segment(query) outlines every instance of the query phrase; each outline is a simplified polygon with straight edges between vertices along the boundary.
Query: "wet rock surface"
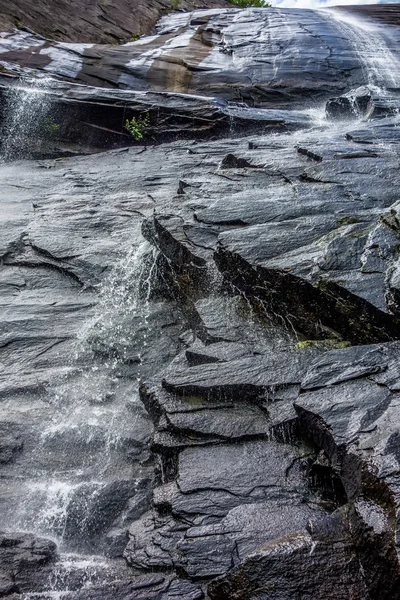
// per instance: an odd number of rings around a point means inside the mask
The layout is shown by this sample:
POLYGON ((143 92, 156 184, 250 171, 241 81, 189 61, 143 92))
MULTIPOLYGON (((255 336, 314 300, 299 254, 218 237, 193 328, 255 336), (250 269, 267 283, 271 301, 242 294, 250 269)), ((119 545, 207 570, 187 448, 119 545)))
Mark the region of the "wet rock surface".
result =
MULTIPOLYGON (((400 350, 398 116, 387 108, 399 103, 393 84, 377 92, 359 48, 330 14, 292 10, 220 10, 175 14, 159 24, 157 35, 116 48, 83 48, 75 74, 58 73, 69 80, 39 88, 39 97, 50 101, 35 123, 61 137, 44 143, 52 159, 39 149, 31 160, 18 161, 11 151, 1 166, 0 373, 0 529, 0 596, 48 600, 59 594, 68 600, 227 600, 397 600, 399 596, 399 356, 400 350), (85 149, 73 145, 84 137, 87 152, 125 143, 114 139, 123 134, 124 119, 150 113, 149 136, 130 147, 88 156, 70 156, 85 149), (354 120, 324 120, 327 98, 357 101, 354 120), (116 65, 110 87, 135 87, 135 91, 76 86, 76 81, 97 83, 109 73, 111 55, 116 65), (106 66, 89 80, 89 52, 106 66), (86 136, 83 124, 102 129, 97 138, 86 136), (234 98, 256 106, 228 104, 234 98), (275 62, 257 60, 274 52, 275 62), (131 79, 120 81, 122 66, 131 79), (65 123, 54 119, 64 111, 65 123)), ((38 61, 58 47, 60 64, 68 68, 76 49, 36 38, 38 61)), ((18 46, 33 43, 27 32, 2 37, 2 49, 18 46)), ((17 121, 30 118, 33 104, 30 83, 17 121)), ((20 55, 4 56, 8 72, 27 67, 20 55)), ((3 78, 3 97, 14 93, 15 79, 3 78)), ((38 68, 56 73, 54 61, 38 68)))
POLYGON ((39 35, 66 42, 114 44, 129 40, 133 37, 151 32, 153 27, 162 15, 172 12, 178 8, 184 10, 196 8, 217 7, 228 6, 224 0, 197 0, 193 2, 183 0, 179 1, 179 7, 169 0, 148 0, 138 5, 131 0, 114 0, 102 3, 87 3, 81 0, 39 0, 33 4, 25 0, 14 0, 11 6, 8 1, 2 0, 0 4, 0 27, 5 31, 22 28, 35 31, 39 35))
POLYGON ((20 594, 22 592, 31 591, 35 588, 37 580, 41 577, 47 577, 49 565, 55 562, 56 558, 56 545, 55 543, 45 539, 38 538, 30 534, 20 533, 0 533, 0 592, 1 596, 8 596, 14 593, 20 594))
MULTIPOLYGON (((97 86, 197 94, 204 96, 216 96, 230 101, 243 102, 250 106, 269 108, 303 107, 307 100, 311 103, 337 95, 364 83, 363 67, 351 41, 345 37, 332 13, 292 9, 246 10, 213 8, 209 10, 169 15, 160 21, 153 36, 145 37, 119 46, 55 43, 22 31, 7 34, 0 41, 0 60, 6 73, 41 71, 54 76, 97 86)), ((396 37, 390 44, 396 52, 396 37)))

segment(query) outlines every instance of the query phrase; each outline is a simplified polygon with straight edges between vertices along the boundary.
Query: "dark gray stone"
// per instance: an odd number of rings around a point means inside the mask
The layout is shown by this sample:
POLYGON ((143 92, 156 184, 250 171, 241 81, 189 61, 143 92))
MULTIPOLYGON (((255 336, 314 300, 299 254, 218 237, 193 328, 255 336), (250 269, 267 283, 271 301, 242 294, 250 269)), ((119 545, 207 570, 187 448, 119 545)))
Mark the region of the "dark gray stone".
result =
MULTIPOLYGON (((40 528, 61 539, 70 559, 55 561, 52 545, 23 537, 5 558, 23 564, 16 580, 0 565, 7 594, 11 582, 25 595, 34 592, 48 600, 55 576, 65 599, 197 600, 209 593, 209 598, 312 600, 397 600, 399 587, 397 514, 400 500, 398 408, 399 376, 398 343, 386 343, 400 337, 399 304, 398 124, 396 91, 388 87, 384 99, 359 90, 353 103, 368 121, 330 126, 316 107, 366 82, 366 68, 346 29, 330 12, 277 9, 209 10, 166 16, 154 35, 118 47, 62 45, 23 31, 1 37, 0 57, 3 65, 1 116, 6 158, 26 149, 32 158, 61 154, 65 160, 15 161, 0 165, 3 194, 0 235, 1 476, 7 483, 0 492, 0 522, 12 529, 23 514, 24 528, 40 528), (12 101, 22 106, 14 75, 29 69, 61 78, 40 91, 44 110, 31 119, 29 105, 44 80, 23 81, 24 113, 16 116, 32 128, 12 130, 6 111, 12 101), (142 142, 128 137, 124 121, 148 114, 150 121, 142 142), (139 146, 77 159, 72 154, 127 144, 139 146), (141 397, 154 424, 137 407, 137 380, 143 380, 141 397), (58 139, 45 136, 47 118, 59 124, 58 139), (90 567, 70 555, 83 549, 92 555, 90 567), (158 251, 153 254, 146 244, 137 249, 141 230, 158 251), (97 564, 95 555, 109 553, 97 564)), ((387 53, 398 56, 399 31, 393 27, 387 53)))
MULTIPOLYGON (((55 4, 54 0, 39 0, 33 5, 25 0, 16 0, 11 7, 6 1, 2 0, 0 4, 0 27, 7 31, 12 31, 17 27, 25 32, 30 30, 53 39, 83 43, 113 44, 124 41, 130 41, 133 36, 150 33, 157 20, 167 11, 174 7, 170 2, 161 0, 149 0, 144 4, 138 7, 130 0, 119 0, 111 6, 107 4, 95 5, 89 5, 79 0, 71 4, 64 0, 55 4), (57 9, 57 19, 54 21, 54 13, 57 9)), ((224 0, 213 0, 205 2, 201 0, 196 0, 196 7, 228 6, 224 0)), ((183 9, 192 9, 193 5, 185 0, 179 5, 183 9)))
POLYGON ((355 119, 370 114, 372 107, 372 91, 367 87, 363 86, 349 92, 338 98, 329 99, 326 105, 326 114, 328 118, 333 120, 338 119, 355 119))
POLYGON ((222 362, 196 366, 181 370, 175 369, 167 373, 163 382, 165 390, 185 396, 199 396, 207 398, 221 398, 239 400, 251 399, 255 400, 269 397, 269 390, 286 386, 298 384, 302 378, 305 367, 300 353, 284 354, 283 352, 272 355, 248 357, 235 360, 228 363, 222 362))
POLYGON ((391 390, 393 376, 397 369, 399 348, 398 342, 390 345, 345 350, 329 353, 315 363, 306 377, 305 387, 320 388, 300 394, 296 404, 300 427, 306 437, 312 438, 325 452, 342 481, 348 498, 352 501, 353 507, 350 513, 353 535, 366 576, 365 580, 372 597, 386 598, 398 597, 398 583, 400 579, 400 572, 397 555, 398 545, 398 509, 400 497, 397 478, 399 454, 398 417, 399 403, 397 390, 391 390), (329 370, 332 377, 326 377, 329 370), (383 589, 383 580, 387 582, 383 589), (387 574, 382 576, 383 569, 387 574))
POLYGON ((328 597, 337 600, 345 600, 350 597, 361 600, 366 597, 366 591, 350 539, 349 532, 343 519, 345 515, 334 515, 320 525, 316 524, 317 533, 313 532, 313 523, 309 527, 309 533, 300 531, 268 543, 260 550, 249 556, 227 574, 211 582, 208 587, 208 594, 212 600, 224 600, 228 597, 237 600, 249 600, 272 597, 270 591, 277 599, 290 600, 294 598, 312 598, 316 600, 323 600, 328 597))

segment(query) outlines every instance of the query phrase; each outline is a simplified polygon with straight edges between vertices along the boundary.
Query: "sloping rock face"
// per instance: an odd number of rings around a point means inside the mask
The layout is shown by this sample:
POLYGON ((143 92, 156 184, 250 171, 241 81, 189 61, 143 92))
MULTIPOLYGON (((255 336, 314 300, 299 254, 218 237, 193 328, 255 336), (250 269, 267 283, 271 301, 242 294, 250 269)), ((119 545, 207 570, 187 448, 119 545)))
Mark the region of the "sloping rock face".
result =
MULTIPOLYGON (((395 49, 380 42, 391 62, 385 89, 377 89, 375 68, 361 43, 365 36, 346 38, 341 20, 311 11, 221 9, 174 15, 159 24, 159 34, 120 48, 90 49, 116 58, 113 87, 139 86, 132 90, 79 86, 85 56, 68 80, 40 84, 3 77, 3 147, 0 247, 0 475, 0 596, 23 600, 63 598, 73 600, 400 600, 399 479, 400 240, 398 134, 395 49), (149 128, 131 147, 85 156, 71 155, 125 144, 124 120, 149 114, 149 128), (121 52, 138 52, 134 80, 121 85, 121 52), (191 82, 162 82, 165 64, 191 71, 191 82), (241 97, 262 108, 228 102, 241 97), (31 160, 17 160, 21 149, 31 153, 31 160), (43 144, 33 150, 26 141, 38 138, 43 144)), ((65 54, 76 58, 76 49, 37 38, 36 55, 23 45, 34 38, 22 32, 1 39, 39 61, 56 47, 63 67, 65 54)), ((27 65, 18 53, 4 65, 9 72, 27 65)), ((53 73, 61 68, 53 62, 40 67, 53 73)))
POLYGON ((112 44, 130 40, 133 36, 150 33, 153 27, 162 15, 172 12, 177 9, 184 10, 199 8, 229 6, 224 0, 180 0, 176 3, 169 0, 147 0, 138 4, 132 0, 110 0, 106 2, 88 2, 81 0, 39 0, 34 3, 24 0, 13 0, 12 4, 3 0, 0 3, 0 26, 3 31, 9 31, 16 27, 28 28, 43 36, 65 42, 92 43, 112 44))
POLYGON ((396 2, 394 5, 390 4, 355 5, 349 4, 349 6, 343 7, 342 6, 334 7, 334 10, 343 11, 354 15, 360 17, 364 20, 369 20, 375 23, 381 23, 385 25, 389 25, 400 26, 400 21, 399 10, 396 2))
MULTIPOLYGON (((251 106, 266 107, 303 106, 308 99, 313 103, 330 96, 334 96, 363 83, 362 65, 354 47, 329 13, 306 10, 292 10, 276 9, 243 11, 231 8, 190 13, 177 13, 160 20, 155 34, 120 46, 108 46, 88 44, 58 44, 22 31, 4 35, 0 41, 0 62, 7 72, 23 70, 37 73, 41 71, 54 76, 98 86, 198 94, 245 102, 251 106)), ((396 38, 391 43, 396 49, 396 38)))

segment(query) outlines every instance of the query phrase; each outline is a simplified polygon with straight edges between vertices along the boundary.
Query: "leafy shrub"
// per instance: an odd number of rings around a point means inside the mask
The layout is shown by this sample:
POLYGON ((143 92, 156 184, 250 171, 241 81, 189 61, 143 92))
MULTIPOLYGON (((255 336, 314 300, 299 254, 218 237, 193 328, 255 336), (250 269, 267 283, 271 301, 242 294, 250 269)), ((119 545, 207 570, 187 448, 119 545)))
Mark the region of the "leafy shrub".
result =
POLYGON ((150 123, 150 117, 148 113, 145 115, 141 115, 138 117, 133 117, 131 120, 127 119, 124 127, 136 141, 141 141, 144 137, 147 129, 150 123))
POLYGON ((60 125, 54 121, 52 117, 48 117, 45 122, 44 126, 46 132, 49 137, 53 137, 57 135, 58 134, 60 129, 60 125))

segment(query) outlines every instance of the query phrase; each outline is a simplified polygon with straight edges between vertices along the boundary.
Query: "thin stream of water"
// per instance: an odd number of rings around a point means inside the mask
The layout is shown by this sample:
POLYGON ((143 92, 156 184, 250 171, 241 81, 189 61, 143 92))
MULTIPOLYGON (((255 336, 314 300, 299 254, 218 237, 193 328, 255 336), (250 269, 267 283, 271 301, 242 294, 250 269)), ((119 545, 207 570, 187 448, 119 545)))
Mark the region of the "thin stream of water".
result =
POLYGON ((104 569, 98 565, 105 546, 104 536, 142 484, 142 468, 127 459, 126 448, 151 434, 151 426, 148 420, 143 421, 132 413, 131 403, 138 403, 138 382, 148 340, 148 315, 153 278, 156 267, 157 253, 146 241, 133 247, 104 280, 99 291, 99 300, 94 315, 77 340, 70 361, 71 373, 54 382, 45 393, 49 411, 35 449, 34 477, 21 482, 18 504, 14 508, 12 522, 7 523, 11 531, 28 531, 55 541, 62 555, 50 582, 44 582, 44 587, 59 593, 67 590, 73 572, 82 572, 78 578, 82 586, 98 580, 104 569), (121 376, 120 370, 131 357, 133 351, 137 362, 136 378, 121 376), (77 552, 68 568, 64 553, 77 552), (94 550, 98 555, 90 557, 94 550), (82 553, 88 552, 86 559, 82 553))

